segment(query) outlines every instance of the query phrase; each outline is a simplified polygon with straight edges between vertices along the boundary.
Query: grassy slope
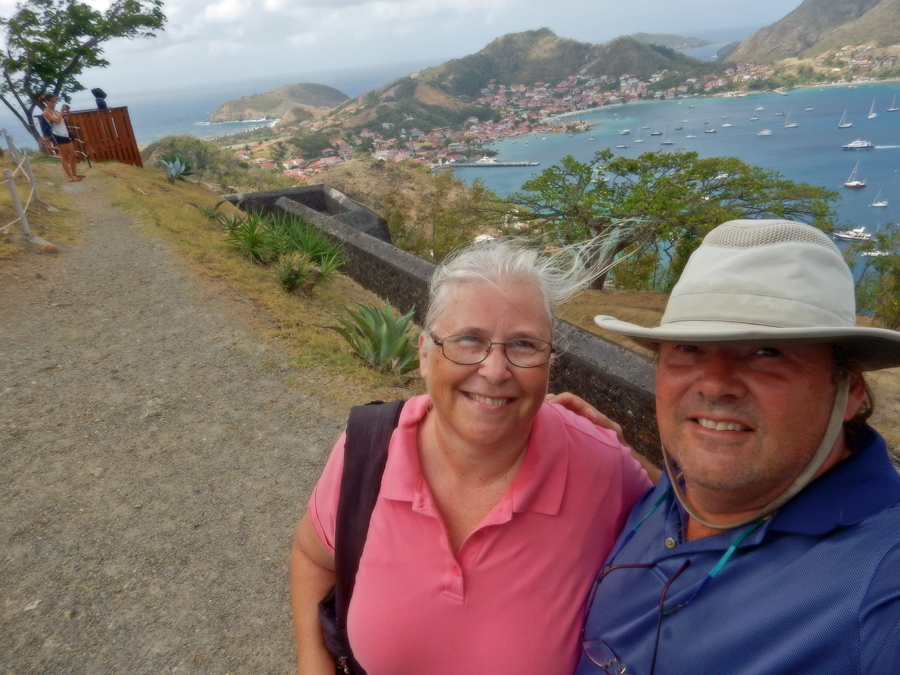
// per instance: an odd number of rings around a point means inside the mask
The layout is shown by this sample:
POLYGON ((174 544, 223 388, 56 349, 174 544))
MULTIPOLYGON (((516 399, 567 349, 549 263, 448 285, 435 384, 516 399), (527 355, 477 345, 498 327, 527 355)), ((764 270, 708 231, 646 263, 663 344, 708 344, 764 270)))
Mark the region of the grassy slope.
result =
MULTIPOLYGON (((325 327, 338 324, 333 317, 355 302, 382 304, 380 299, 345 276, 320 284, 311 299, 284 292, 280 287, 271 268, 251 263, 225 242, 224 229, 207 219, 193 205, 214 206, 221 198, 202 186, 188 182, 166 183, 161 171, 136 168, 118 164, 103 164, 98 167, 111 183, 119 205, 136 214, 148 223, 147 233, 164 238, 176 247, 197 275, 207 281, 218 292, 227 292, 253 305, 257 319, 256 327, 265 338, 282 343, 291 351, 295 368, 318 371, 323 389, 316 394, 328 398, 340 405, 354 404, 363 399, 409 397, 422 388, 419 381, 380 374, 355 357, 337 333, 325 327)), ((226 203, 219 210, 234 210, 226 203)))
POLYGON ((885 4, 894 4, 895 0, 806 0, 799 7, 777 22, 756 32, 745 40, 728 58, 733 61, 765 62, 797 55, 805 51, 820 52, 817 44, 832 33, 836 35, 840 28, 864 15, 881 2, 885 4))

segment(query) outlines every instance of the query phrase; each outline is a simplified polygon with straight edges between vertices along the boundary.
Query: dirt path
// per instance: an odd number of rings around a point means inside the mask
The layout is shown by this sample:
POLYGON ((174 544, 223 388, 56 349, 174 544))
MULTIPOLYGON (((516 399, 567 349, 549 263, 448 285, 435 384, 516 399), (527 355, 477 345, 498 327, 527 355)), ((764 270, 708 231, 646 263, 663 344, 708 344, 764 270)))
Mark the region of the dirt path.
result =
POLYGON ((288 559, 293 530, 324 460, 323 452, 341 429, 346 411, 331 410, 315 398, 316 385, 287 367, 287 355, 253 337, 248 305, 195 278, 164 243, 143 233, 132 217, 113 206, 101 183, 89 179, 72 187, 86 220, 84 241, 61 249, 58 256, 25 254, 0 274, 0 673, 295 673, 288 590, 288 559))

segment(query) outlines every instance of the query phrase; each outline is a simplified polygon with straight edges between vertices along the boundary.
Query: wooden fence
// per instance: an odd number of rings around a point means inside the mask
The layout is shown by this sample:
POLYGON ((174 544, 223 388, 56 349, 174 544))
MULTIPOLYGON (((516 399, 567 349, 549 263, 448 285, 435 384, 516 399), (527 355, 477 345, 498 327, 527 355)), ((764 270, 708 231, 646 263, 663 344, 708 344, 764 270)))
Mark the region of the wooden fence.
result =
POLYGON ((67 116, 68 125, 71 133, 80 141, 84 150, 91 161, 111 160, 142 167, 142 163, 126 106, 117 108, 99 109, 70 112, 67 116))

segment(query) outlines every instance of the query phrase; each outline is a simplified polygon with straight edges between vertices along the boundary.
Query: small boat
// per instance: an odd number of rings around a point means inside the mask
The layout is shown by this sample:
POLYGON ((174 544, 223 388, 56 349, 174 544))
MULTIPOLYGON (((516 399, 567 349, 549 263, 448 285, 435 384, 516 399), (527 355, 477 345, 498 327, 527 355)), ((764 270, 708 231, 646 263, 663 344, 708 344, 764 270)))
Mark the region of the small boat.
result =
POLYGON ((724 128, 728 128, 733 126, 733 124, 729 123, 725 123, 721 125, 724 128))
POLYGON ((644 141, 640 137, 640 129, 638 129, 635 139, 634 138, 633 143, 643 143, 644 141))
POLYGON ((868 119, 872 119, 877 117, 877 113, 874 112, 875 99, 873 97, 873 101, 869 112, 867 117, 868 119))
POLYGON ((622 143, 624 144, 618 144, 617 143, 616 148, 623 149, 630 147, 626 144, 622 143))
POLYGON ((728 119, 729 117, 729 115, 721 115, 722 119, 728 119))
POLYGON ((775 116, 785 116, 786 114, 786 113, 782 111, 781 112, 777 112, 776 111, 775 116))
POLYGON ((764 106, 760 105, 755 108, 755 111, 762 111, 765 109, 764 106))
POLYGON ((876 147, 871 143, 861 139, 856 140, 841 147, 845 150, 850 150, 873 149, 876 147))
POLYGON ((790 122, 790 115, 791 111, 789 110, 785 120, 784 128, 796 128, 800 125, 796 122, 790 122))
POLYGON ((622 129, 624 130, 620 130, 619 134, 622 135, 628 135, 632 132, 628 129, 622 129))
POLYGON ((880 257, 890 255, 890 253, 885 251, 876 250, 874 251, 867 251, 860 254, 864 257, 880 257))
POLYGON ((692 109, 696 106, 692 105, 689 105, 688 108, 690 109, 692 109))
POLYGON ((649 134, 652 136, 656 136, 663 135, 663 132, 661 131, 653 131, 649 134))
POLYGON ((591 135, 588 140, 591 141, 596 141, 596 137, 593 135, 591 135))
POLYGON ((644 125, 639 128, 645 129, 649 129, 651 127, 648 125, 644 125))
POLYGON ((682 123, 686 124, 689 123, 689 120, 685 119, 681 120, 681 124, 682 123))
POLYGON ((773 132, 769 129, 763 129, 756 134, 759 136, 771 136, 773 132))
POLYGON ((880 190, 879 190, 874 200, 869 206, 879 208, 888 206, 888 200, 879 200, 880 196, 880 190))
POLYGON ((705 133, 716 133, 716 131, 714 128, 710 128, 705 130, 705 133))
POLYGON ((857 179, 857 173, 859 164, 858 160, 857 163, 847 180, 843 185, 848 188, 864 188, 866 185, 865 181, 857 179))
POLYGON ((805 108, 805 111, 810 111, 814 110, 814 107, 810 106, 805 108))
POLYGON ((709 124, 710 122, 710 120, 706 119, 708 120, 704 120, 704 124, 709 124))
POLYGON ((683 127, 679 125, 680 126, 676 126, 675 129, 676 131, 681 130, 683 130, 683 127))
POLYGON ((669 140, 667 136, 668 127, 667 125, 665 134, 664 139, 661 143, 661 145, 673 145, 675 141, 669 140))
POLYGON ((896 93, 893 98, 891 106, 887 110, 887 112, 896 112, 896 111, 900 110, 896 105, 896 93))
POLYGON ((750 121, 758 121, 760 117, 754 116, 750 118, 750 121))
POLYGON ((838 239, 850 241, 867 241, 871 240, 872 236, 870 233, 865 232, 865 227, 859 227, 846 231, 834 232, 833 236, 838 239))
POLYGON ((846 112, 846 108, 838 124, 838 128, 848 128, 852 127, 852 123, 848 122, 845 121, 846 112))

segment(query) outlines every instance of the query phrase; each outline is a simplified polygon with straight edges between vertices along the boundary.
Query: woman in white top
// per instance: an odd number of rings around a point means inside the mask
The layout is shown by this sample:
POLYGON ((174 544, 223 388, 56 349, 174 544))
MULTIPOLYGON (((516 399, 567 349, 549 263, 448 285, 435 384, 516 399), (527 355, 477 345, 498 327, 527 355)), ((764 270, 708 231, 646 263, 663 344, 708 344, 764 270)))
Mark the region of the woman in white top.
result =
POLYGON ((54 109, 58 98, 52 94, 47 94, 38 100, 43 106, 43 116, 50 122, 53 138, 59 150, 63 168, 70 182, 81 181, 85 176, 77 172, 77 159, 73 140, 68 131, 63 113, 67 113, 69 109, 67 105, 63 105, 61 112, 54 109))

